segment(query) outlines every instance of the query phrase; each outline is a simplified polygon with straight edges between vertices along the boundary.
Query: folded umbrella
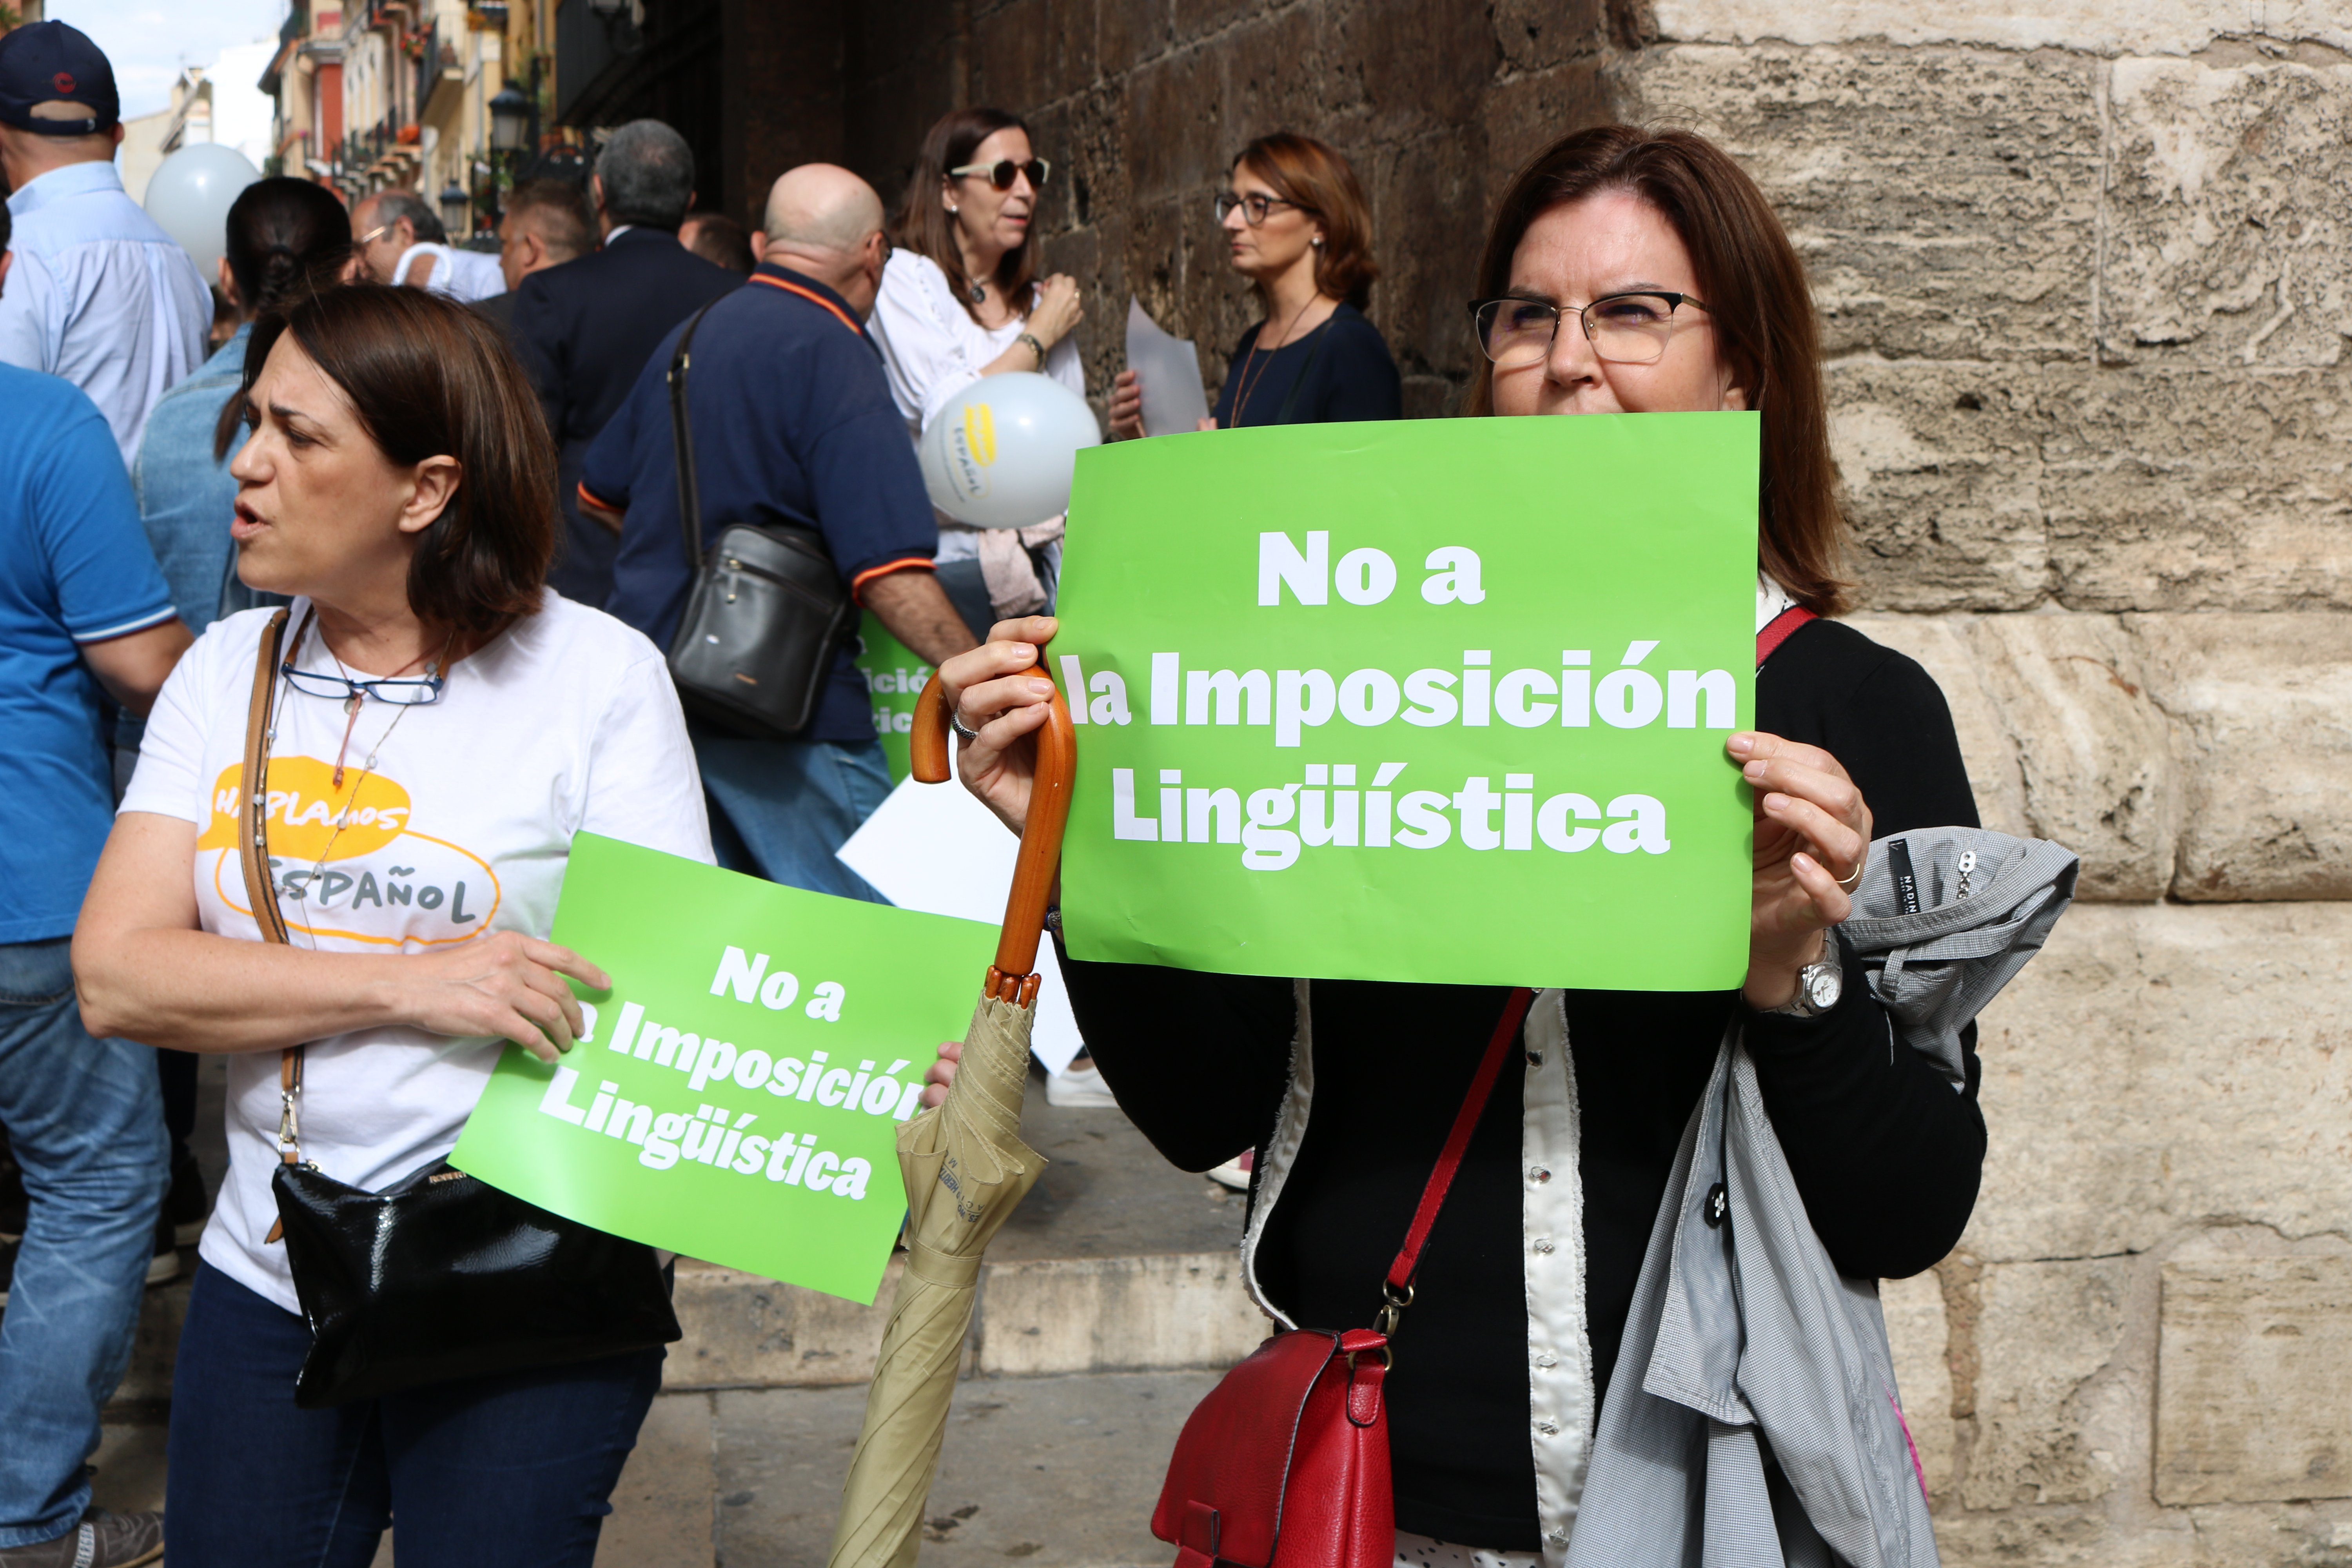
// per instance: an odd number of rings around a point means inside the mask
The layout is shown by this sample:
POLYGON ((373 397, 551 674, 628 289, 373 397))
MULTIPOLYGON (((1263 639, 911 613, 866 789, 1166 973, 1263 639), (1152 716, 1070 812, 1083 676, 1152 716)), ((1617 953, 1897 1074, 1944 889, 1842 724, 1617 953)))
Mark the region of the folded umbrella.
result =
MULTIPOLYGON (((1021 1142, 1019 1127, 1038 984, 1036 955, 1070 804, 1076 743, 1067 708, 1057 689, 1040 742, 1032 797, 997 953, 964 1041, 958 1071, 943 1103, 900 1126, 896 1142, 908 1202, 908 1258, 869 1390, 866 1415, 845 1485, 828 1568, 907 1568, 916 1558, 923 1508, 936 1468, 986 1246, 1037 1179, 1045 1161, 1021 1142)), ((909 738, 912 773, 926 784, 951 778, 948 713, 936 673, 921 693, 909 738)))

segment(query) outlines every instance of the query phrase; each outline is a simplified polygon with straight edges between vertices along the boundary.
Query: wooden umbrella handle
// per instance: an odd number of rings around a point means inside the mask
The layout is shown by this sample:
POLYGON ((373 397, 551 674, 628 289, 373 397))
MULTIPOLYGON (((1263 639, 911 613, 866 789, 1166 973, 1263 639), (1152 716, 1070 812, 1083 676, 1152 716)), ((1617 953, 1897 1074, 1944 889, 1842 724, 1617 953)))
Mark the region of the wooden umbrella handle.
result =
MULTIPOLYGON (((1056 875, 1075 773, 1075 735, 1066 703, 1056 686, 1045 725, 1036 733, 1037 750, 1030 803, 994 964, 988 970, 984 994, 1024 1007, 1034 1001, 1037 989, 1036 957, 1046 911, 1056 875)), ((925 784, 947 783, 953 775, 949 710, 938 674, 934 671, 920 694, 908 739, 912 775, 925 784)))

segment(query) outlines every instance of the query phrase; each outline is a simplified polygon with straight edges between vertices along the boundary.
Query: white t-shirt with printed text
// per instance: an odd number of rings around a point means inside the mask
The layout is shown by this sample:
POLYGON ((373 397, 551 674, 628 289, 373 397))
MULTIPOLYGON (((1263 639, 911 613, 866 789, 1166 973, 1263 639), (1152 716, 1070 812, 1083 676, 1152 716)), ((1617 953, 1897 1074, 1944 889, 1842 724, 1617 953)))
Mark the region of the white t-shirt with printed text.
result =
MULTIPOLYGON (((548 936, 574 833, 590 831, 709 863, 712 858, 703 795, 680 708, 660 652, 632 627, 548 592, 541 608, 456 664, 437 701, 406 710, 370 699, 360 705, 339 790, 332 776, 349 719, 341 700, 279 688, 268 812, 273 871, 294 946, 346 952, 431 952, 500 930, 548 936)), ((378 1192, 449 1152, 503 1047, 499 1042, 392 1026, 352 1031, 308 1046, 300 1102, 301 1152, 331 1178, 378 1192)), ((199 826, 194 878, 201 928, 215 934, 258 941, 239 865, 235 813, 256 654, 269 610, 253 610, 214 624, 170 676, 150 718, 135 777, 119 809, 179 817, 199 826)), ((278 1158, 279 1053, 265 1050, 230 1057, 226 1119, 231 1168, 199 1247, 203 1259, 291 1312, 299 1310, 282 1245, 265 1242, 278 1215, 269 1181, 278 1158)), ((337 670, 313 626, 291 658, 299 670, 337 670)), ((289 636, 309 607, 296 600, 289 636)))

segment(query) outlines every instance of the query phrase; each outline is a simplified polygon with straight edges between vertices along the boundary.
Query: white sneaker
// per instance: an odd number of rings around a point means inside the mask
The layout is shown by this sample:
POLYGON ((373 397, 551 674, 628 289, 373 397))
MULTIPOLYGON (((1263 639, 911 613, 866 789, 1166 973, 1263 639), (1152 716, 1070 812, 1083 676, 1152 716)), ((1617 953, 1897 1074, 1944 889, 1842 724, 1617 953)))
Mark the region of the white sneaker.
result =
POLYGON ((1045 1094, 1049 1105, 1062 1108, 1116 1109, 1118 1102, 1097 1068, 1089 1066, 1047 1075, 1045 1094))
POLYGON ((1245 1152, 1203 1173, 1208 1179, 1235 1192, 1246 1192, 1250 1186, 1255 1150, 1245 1152))

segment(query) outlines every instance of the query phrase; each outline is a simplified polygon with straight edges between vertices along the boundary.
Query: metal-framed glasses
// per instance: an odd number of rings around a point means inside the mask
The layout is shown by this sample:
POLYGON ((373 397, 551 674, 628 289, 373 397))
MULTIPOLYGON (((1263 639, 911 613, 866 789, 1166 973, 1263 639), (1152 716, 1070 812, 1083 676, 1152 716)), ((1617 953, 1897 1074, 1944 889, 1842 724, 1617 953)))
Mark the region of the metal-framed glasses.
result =
POLYGON ((1685 306, 1703 310, 1709 308, 1691 296, 1673 291, 1635 291, 1605 296, 1580 308, 1566 308, 1533 299, 1507 298, 1473 302, 1469 307, 1479 346, 1497 368, 1520 368, 1549 358, 1564 314, 1578 316, 1598 359, 1613 363, 1651 364, 1660 362, 1677 326, 1676 312, 1685 306))
POLYGON ((1033 158, 1024 163, 1003 158, 992 163, 974 163, 953 168, 947 171, 951 177, 971 177, 986 179, 993 188, 1001 191, 1011 189, 1018 176, 1026 174, 1033 187, 1041 191, 1048 182, 1051 165, 1047 160, 1033 158))
POLYGON ((1214 197, 1213 205, 1217 223, 1222 226, 1237 207, 1243 212, 1246 225, 1251 227, 1261 226, 1275 207, 1305 209, 1297 203, 1256 192, 1244 196, 1222 192, 1214 197))
POLYGON ((295 689, 308 695, 352 702, 364 695, 394 706, 424 706, 438 700, 446 685, 446 678, 436 673, 415 678, 356 679, 343 675, 297 669, 289 659, 280 665, 280 676, 295 689))

